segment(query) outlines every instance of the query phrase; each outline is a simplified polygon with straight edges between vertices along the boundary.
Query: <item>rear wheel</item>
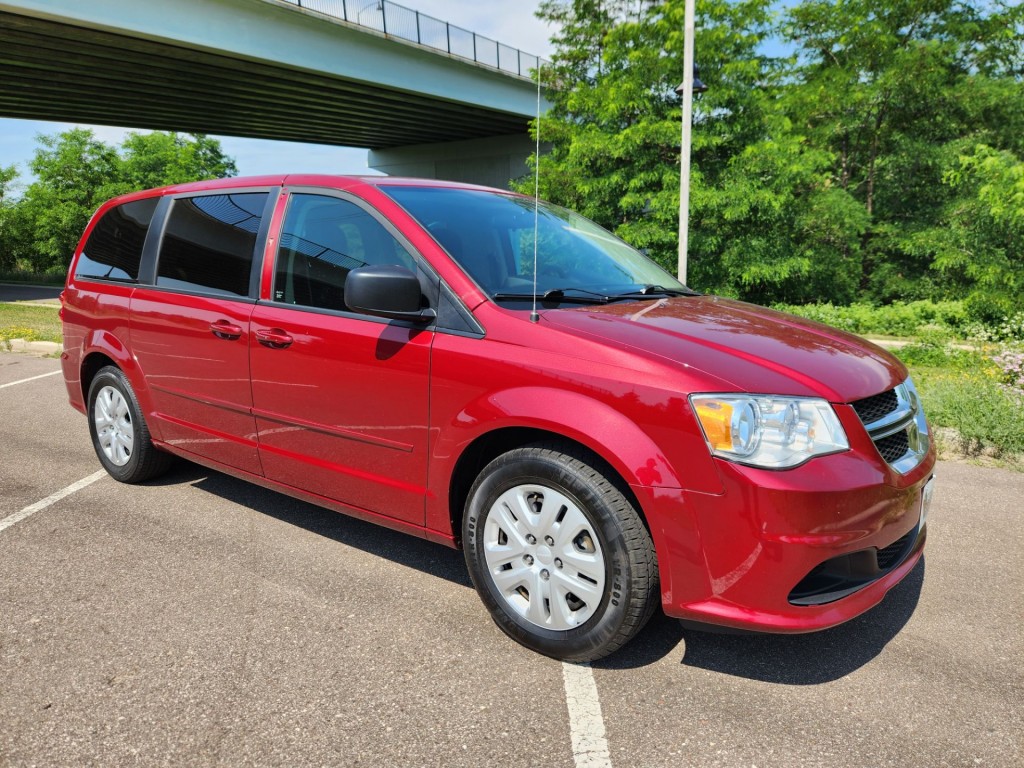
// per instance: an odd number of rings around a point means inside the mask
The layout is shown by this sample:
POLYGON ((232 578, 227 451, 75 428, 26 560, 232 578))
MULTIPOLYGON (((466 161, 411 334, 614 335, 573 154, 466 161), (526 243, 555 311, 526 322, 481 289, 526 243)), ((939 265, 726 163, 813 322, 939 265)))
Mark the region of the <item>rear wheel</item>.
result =
POLYGON ((97 373, 90 385, 88 399, 89 426, 95 451, 102 465, 110 475, 121 482, 136 483, 150 479, 166 471, 173 459, 170 455, 158 450, 152 443, 135 394, 127 378, 121 370, 113 366, 106 366, 97 373))
POLYGON ((647 622, 657 603, 657 566, 651 538, 636 510, 613 480, 613 472, 599 460, 569 446, 550 444, 516 449, 494 460, 482 471, 469 494, 463 528, 465 555, 473 582, 498 626, 519 643, 548 656, 573 661, 588 661, 608 655, 630 640, 647 622))

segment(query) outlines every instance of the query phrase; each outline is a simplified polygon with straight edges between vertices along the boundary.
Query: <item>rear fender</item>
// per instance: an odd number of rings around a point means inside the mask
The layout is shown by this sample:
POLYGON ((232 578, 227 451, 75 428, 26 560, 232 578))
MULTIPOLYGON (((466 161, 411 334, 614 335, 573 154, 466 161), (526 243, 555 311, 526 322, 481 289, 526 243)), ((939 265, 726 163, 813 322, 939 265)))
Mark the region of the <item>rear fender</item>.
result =
POLYGON ((83 404, 88 395, 88 388, 84 378, 85 372, 97 354, 105 356, 124 372, 134 391, 146 420, 146 424, 154 440, 160 441, 162 437, 159 433, 159 420, 150 417, 153 411, 152 401, 142 373, 135 359, 118 336, 105 329, 96 329, 88 333, 84 338, 81 357, 80 378, 82 390, 83 404))

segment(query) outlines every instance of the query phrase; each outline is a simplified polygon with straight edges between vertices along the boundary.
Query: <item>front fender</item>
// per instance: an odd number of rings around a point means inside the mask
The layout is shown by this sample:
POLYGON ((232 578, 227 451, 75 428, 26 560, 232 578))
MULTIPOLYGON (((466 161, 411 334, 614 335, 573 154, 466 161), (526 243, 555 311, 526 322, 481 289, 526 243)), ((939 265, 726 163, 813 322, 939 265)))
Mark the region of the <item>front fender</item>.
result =
POLYGON ((427 527, 446 533, 450 524, 448 494, 458 462, 475 441, 488 434, 510 428, 532 429, 563 437, 585 446, 610 464, 625 482, 637 489, 698 487, 711 493, 720 492, 720 480, 709 456, 688 451, 676 431, 659 426, 659 434, 673 442, 666 451, 640 424, 652 422, 646 408, 634 419, 611 405, 586 394, 548 386, 518 386, 484 392, 436 425, 437 435, 430 456, 429 498, 427 504, 427 527))
MULTIPOLYGON (((684 505, 682 488, 692 484, 681 473, 701 470, 697 457, 683 466, 676 467, 654 440, 626 415, 607 404, 582 394, 548 387, 516 387, 482 396, 465 407, 441 429, 431 459, 432 491, 428 500, 427 527, 443 533, 450 524, 447 493, 457 461, 483 435, 506 428, 532 428, 559 435, 585 446, 610 464, 631 487, 646 519, 658 554, 663 600, 670 600, 674 594, 673 571, 668 566, 669 562, 685 563, 689 579, 702 584, 703 561, 699 533, 691 511, 684 505)), ((712 486, 719 482, 716 471, 712 466, 710 478, 705 471, 702 481, 712 486)))
POLYGON ((525 427, 552 432, 584 445, 606 461, 631 485, 682 488, 681 477, 654 441, 627 417, 607 404, 578 393, 546 387, 517 387, 484 395, 467 405, 442 432, 435 449, 435 458, 457 456, 471 443, 482 435, 495 430, 512 427, 525 427))

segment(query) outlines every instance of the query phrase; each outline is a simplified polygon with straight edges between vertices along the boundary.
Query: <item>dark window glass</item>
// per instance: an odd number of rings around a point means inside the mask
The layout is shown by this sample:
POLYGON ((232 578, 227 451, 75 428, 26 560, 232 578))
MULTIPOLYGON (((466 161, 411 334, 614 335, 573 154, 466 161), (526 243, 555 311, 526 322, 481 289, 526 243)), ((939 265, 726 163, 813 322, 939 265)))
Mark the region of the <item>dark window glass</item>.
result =
POLYGON ((249 295, 250 276, 257 234, 267 197, 267 192, 200 196, 174 200, 160 251, 157 286, 240 296, 249 295))
POLYGON ((76 266, 75 276, 130 281, 137 280, 144 241, 159 198, 148 198, 123 204, 108 211, 94 227, 84 247, 76 266))
POLYGON ((578 295, 627 295, 651 285, 679 292, 685 287, 655 263, 616 236, 572 211, 541 201, 536 209, 533 199, 491 191, 442 187, 395 186, 381 186, 382 190, 410 213, 483 289, 491 293, 514 294, 528 300, 536 292, 575 290, 578 295))
POLYGON ((319 195, 297 194, 291 200, 283 229, 277 261, 273 295, 275 301, 305 306, 346 311, 344 300, 344 282, 349 271, 366 265, 401 265, 415 271, 415 261, 402 245, 374 218, 355 204, 341 199, 319 195))

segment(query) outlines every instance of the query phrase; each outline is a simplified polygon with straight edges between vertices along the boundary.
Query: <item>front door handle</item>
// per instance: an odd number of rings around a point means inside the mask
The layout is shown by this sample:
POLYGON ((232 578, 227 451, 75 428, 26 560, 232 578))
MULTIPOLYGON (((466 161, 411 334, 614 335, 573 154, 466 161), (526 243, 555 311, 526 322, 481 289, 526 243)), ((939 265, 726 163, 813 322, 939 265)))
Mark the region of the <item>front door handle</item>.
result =
POLYGON ((255 335, 259 343, 270 348, 277 349, 282 349, 287 347, 293 343, 294 338, 280 328, 272 328, 256 330, 255 335))
POLYGON ((219 320, 210 324, 210 329, 213 334, 219 338, 227 340, 233 340, 237 339, 242 335, 243 331, 241 327, 226 320, 219 320))

